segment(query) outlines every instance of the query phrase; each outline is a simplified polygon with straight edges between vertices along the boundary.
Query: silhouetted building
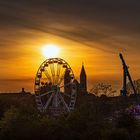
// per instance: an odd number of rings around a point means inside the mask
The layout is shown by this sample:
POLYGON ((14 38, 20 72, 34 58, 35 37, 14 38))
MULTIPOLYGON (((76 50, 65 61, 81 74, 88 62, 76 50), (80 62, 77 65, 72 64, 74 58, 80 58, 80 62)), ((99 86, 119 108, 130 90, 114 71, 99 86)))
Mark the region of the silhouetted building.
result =
MULTIPOLYGON (((80 84, 75 78, 74 80, 73 82, 77 85, 76 86, 77 94, 86 94, 87 92, 87 78, 85 70, 83 63, 82 66, 80 76, 80 84)), ((64 91, 66 94, 70 94, 71 90, 71 84, 70 86, 71 78, 69 69, 66 69, 64 77, 64 91)))
POLYGON ((66 69, 64 77, 64 91, 67 95, 68 94, 72 91, 69 90, 71 89, 70 86, 71 77, 70 74, 70 70, 68 69, 66 69))
POLYGON ((25 89, 23 87, 21 93, 25 93, 25 89))
POLYGON ((78 80, 74 79, 73 83, 76 85, 76 88, 78 94, 80 90, 80 82, 79 84, 78 80))
POLYGON ((83 93, 87 93, 87 78, 85 70, 83 63, 82 66, 80 76, 80 92, 83 93))
POLYGON ((27 94, 32 94, 30 92, 26 92, 24 88, 23 87, 20 93, 24 95, 27 94))

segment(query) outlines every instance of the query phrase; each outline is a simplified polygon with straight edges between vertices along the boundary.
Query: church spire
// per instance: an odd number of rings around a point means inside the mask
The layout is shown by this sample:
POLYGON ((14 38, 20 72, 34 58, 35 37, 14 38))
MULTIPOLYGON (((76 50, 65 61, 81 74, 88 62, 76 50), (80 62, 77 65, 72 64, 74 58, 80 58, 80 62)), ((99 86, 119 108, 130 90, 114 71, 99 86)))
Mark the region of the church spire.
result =
POLYGON ((80 88, 82 93, 86 93, 87 91, 87 79, 86 72, 84 67, 84 63, 82 61, 82 66, 80 76, 80 88))
POLYGON ((85 73, 84 63, 82 61, 82 66, 81 70, 80 77, 83 76, 81 77, 86 77, 86 71, 85 73))

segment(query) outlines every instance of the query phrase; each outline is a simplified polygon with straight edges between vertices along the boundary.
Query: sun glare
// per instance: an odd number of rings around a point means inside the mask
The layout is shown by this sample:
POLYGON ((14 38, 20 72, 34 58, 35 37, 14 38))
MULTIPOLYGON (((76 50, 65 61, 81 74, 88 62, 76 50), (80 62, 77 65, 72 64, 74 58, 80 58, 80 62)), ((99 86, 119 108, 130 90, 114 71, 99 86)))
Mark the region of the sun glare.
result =
POLYGON ((58 57, 59 53, 60 50, 58 46, 53 44, 46 44, 48 45, 44 45, 42 49, 43 55, 46 57, 51 58, 58 57))

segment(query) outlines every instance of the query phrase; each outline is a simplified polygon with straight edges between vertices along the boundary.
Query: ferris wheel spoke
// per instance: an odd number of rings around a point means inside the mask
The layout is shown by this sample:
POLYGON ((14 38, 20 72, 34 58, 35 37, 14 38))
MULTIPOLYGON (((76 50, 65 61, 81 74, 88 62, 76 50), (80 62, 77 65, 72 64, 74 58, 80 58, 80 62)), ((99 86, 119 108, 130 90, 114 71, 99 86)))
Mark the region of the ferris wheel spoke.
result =
POLYGON ((57 67, 56 80, 56 84, 58 84, 58 82, 60 74, 61 68, 61 66, 58 62, 57 67))
POLYGON ((53 63, 49 65, 51 66, 50 67, 52 76, 52 81, 54 85, 55 83, 55 74, 54 63, 53 63))
POLYGON ((51 90, 53 91, 46 92, 40 95, 41 97, 49 94, 49 93, 53 93, 55 91, 51 90))
POLYGON ((58 85, 62 85, 61 84, 64 78, 64 75, 62 75, 58 83, 58 85))
POLYGON ((58 83, 58 85, 62 85, 61 84, 64 79, 64 77, 66 70, 65 70, 59 79, 60 79, 58 83))
POLYGON ((60 79, 58 83, 58 85, 62 85, 61 84, 64 79, 65 71, 64 71, 60 78, 58 79, 60 79))
POLYGON ((47 69, 44 71, 44 73, 49 81, 52 82, 51 77, 48 72, 47 69))
POLYGON ((63 104, 67 110, 69 113, 70 111, 70 110, 67 104, 64 100, 65 99, 61 96, 60 92, 58 95, 59 95, 60 100, 63 104))
POLYGON ((44 107, 44 109, 47 109, 51 101, 54 96, 54 91, 53 93, 49 98, 47 102, 44 107))

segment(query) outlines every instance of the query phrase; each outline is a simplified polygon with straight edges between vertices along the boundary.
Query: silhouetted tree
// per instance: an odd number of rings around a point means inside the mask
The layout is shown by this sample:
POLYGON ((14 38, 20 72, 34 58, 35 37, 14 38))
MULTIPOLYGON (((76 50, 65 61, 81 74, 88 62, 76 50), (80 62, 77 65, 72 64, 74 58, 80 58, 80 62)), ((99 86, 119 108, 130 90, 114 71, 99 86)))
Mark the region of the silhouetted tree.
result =
POLYGON ((116 92, 116 90, 113 90, 112 86, 110 84, 101 83, 97 84, 94 88, 92 88, 90 92, 93 94, 95 94, 97 96, 105 95, 108 96, 114 96, 114 95, 116 92))
MULTIPOLYGON (((134 80, 133 83, 135 87, 137 94, 140 94, 140 79, 136 80, 134 80)), ((127 85, 127 94, 129 95, 134 94, 134 92, 132 86, 130 82, 128 82, 127 85)))

